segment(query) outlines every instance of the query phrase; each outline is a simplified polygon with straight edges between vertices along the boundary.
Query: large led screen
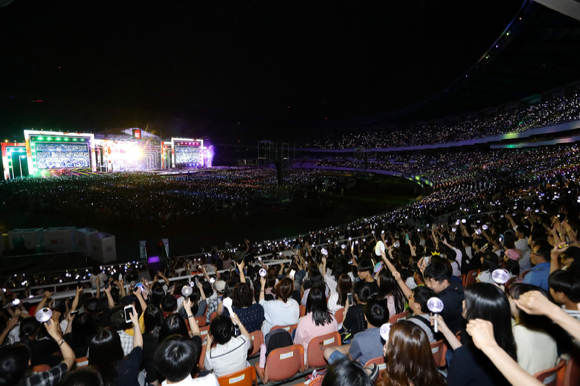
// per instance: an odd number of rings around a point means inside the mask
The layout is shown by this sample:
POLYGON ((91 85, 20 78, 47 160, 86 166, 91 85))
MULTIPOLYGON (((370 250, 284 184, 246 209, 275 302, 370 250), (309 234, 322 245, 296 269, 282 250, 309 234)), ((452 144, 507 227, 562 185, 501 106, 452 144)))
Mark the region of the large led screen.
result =
POLYGON ((202 147, 192 146, 175 146, 175 162, 177 165, 184 164, 194 164, 201 165, 203 161, 202 147))
POLYGON ((71 168, 90 168, 90 153, 88 148, 88 144, 70 143, 40 143, 36 142, 36 163, 38 169, 71 168))

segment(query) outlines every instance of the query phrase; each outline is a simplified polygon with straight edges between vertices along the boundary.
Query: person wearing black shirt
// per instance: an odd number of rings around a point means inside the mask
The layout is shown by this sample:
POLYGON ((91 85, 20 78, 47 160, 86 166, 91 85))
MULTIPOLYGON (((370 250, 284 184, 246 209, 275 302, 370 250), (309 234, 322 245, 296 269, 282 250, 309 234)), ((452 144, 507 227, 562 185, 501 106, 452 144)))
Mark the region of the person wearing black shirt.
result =
POLYGON ((364 316, 364 308, 372 293, 372 287, 370 283, 364 282, 356 282, 354 288, 354 300, 357 304, 344 309, 345 311, 343 325, 346 330, 351 332, 351 336, 347 339, 352 339, 357 333, 367 329, 367 323, 364 316))
POLYGON ((423 275, 426 286, 434 291, 444 304, 444 308, 441 315, 451 331, 455 334, 461 330, 463 315, 463 308, 462 303, 464 299, 464 289, 461 283, 451 282, 451 273, 445 264, 437 262, 433 262, 425 268, 423 275))
POLYGON ((357 272, 360 280, 365 282, 369 284, 371 291, 371 295, 375 294, 378 295, 379 291, 379 287, 376 281, 373 276, 374 267, 370 259, 362 259, 358 264, 357 268, 357 272))

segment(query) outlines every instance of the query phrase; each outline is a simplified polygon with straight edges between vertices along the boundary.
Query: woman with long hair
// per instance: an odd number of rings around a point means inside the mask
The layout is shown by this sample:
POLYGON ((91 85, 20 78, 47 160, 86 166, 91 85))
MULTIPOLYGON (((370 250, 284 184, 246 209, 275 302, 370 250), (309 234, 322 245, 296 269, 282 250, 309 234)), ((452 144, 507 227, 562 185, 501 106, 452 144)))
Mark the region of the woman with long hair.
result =
POLYGON ((261 290, 259 296, 259 304, 263 307, 265 320, 261 329, 264 335, 270 332, 271 328, 277 325, 284 326, 295 325, 298 321, 300 312, 298 303, 291 297, 294 287, 293 279, 287 278, 282 279, 275 287, 276 300, 265 301, 265 292, 266 280, 263 276, 260 280, 261 290))
POLYGON ((379 299, 387 299, 387 305, 391 316, 404 312, 405 308, 405 297, 392 273, 386 269, 382 269, 379 275, 379 280, 377 281, 379 288, 379 299))
POLYGON ((86 357, 89 345, 91 340, 98 330, 97 322, 89 313, 84 313, 75 317, 72 321, 71 328, 67 328, 67 332, 64 336, 78 358, 86 357))
POLYGON ((352 292, 352 283, 351 279, 349 275, 343 272, 338 279, 336 289, 332 293, 328 299, 328 309, 333 315, 341 308, 345 307, 347 300, 347 295, 352 292))
MULTIPOLYGON (((510 304, 507 297, 497 285, 484 283, 476 283, 466 288, 463 315, 467 322, 476 319, 490 321, 493 325, 494 337, 500 347, 511 357, 517 361, 517 348, 512 329, 511 320, 510 304)), ((449 368, 447 382, 449 386, 487 386, 506 385, 510 384, 485 354, 474 345, 470 336, 465 333, 459 345, 451 345, 456 347, 449 368)), ((449 341, 448 333, 441 317, 436 317, 440 322, 439 328, 449 341)))
POLYGON ((143 320, 145 329, 143 335, 143 361, 144 367, 147 373, 146 380, 148 384, 159 385, 157 373, 154 362, 154 358, 155 352, 158 346, 159 334, 164 322, 163 313, 160 308, 153 304, 151 304, 143 311, 143 320))
POLYGON ((294 341, 295 344, 300 344, 304 347, 305 361, 309 343, 313 338, 324 335, 329 334, 338 330, 337 321, 327 307, 324 290, 319 287, 314 287, 310 290, 307 302, 305 315, 298 324, 294 341))
POLYGON ((90 343, 89 350, 90 350, 89 365, 97 368, 101 374, 105 386, 139 386, 138 376, 143 358, 143 339, 139 325, 138 316, 135 310, 131 314, 131 318, 134 333, 133 340, 133 349, 128 356, 124 359, 120 338, 117 331, 106 329, 99 332, 94 336, 90 343))
POLYGON ((308 288, 305 288, 303 294, 301 301, 302 305, 306 306, 309 291, 313 288, 316 287, 322 288, 325 292, 325 296, 328 297, 330 294, 327 285, 321 272, 316 268, 309 268, 309 282, 305 283, 308 288))
POLYGON ((556 341, 546 330, 555 328, 548 317, 541 315, 532 315, 528 314, 516 306, 514 300, 518 300, 520 296, 529 291, 538 291, 548 298, 547 293, 539 287, 527 284, 513 284, 508 291, 508 297, 514 322, 513 331, 517 347, 517 362, 522 368, 532 375, 555 366, 558 355, 557 345, 556 341))
POLYGON ((384 348, 385 360, 387 364, 386 370, 387 374, 383 381, 381 386, 442 386, 446 385, 444 378, 438 371, 433 356, 427 335, 421 327, 413 323, 403 321, 392 325, 389 336, 389 341, 385 343, 384 348))

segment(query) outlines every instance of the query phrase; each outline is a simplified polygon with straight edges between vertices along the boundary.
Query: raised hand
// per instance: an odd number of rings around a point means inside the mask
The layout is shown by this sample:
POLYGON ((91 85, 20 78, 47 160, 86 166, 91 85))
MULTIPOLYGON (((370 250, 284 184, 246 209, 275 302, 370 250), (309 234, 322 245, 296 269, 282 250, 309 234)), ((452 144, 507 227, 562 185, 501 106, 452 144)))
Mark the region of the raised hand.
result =
POLYGON ((478 349, 483 350, 497 345, 494 335, 493 328, 493 324, 488 321, 480 319, 474 319, 469 321, 466 327, 466 331, 472 338, 473 342, 478 349))

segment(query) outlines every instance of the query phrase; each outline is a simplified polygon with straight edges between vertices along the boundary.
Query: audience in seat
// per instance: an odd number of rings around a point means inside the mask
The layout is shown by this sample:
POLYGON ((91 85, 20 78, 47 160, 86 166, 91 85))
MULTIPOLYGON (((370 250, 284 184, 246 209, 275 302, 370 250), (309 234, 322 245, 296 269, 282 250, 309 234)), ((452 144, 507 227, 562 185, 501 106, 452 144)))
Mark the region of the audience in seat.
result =
POLYGON ((580 300, 580 271, 572 270, 567 269, 553 272, 549 277, 548 284, 549 282, 550 294, 556 303, 560 305, 569 315, 580 321, 580 312, 579 308, 580 300))
MULTIPOLYGON (((515 303, 524 293, 531 291, 538 290, 538 288, 534 286, 525 284, 513 284, 508 293, 508 297, 513 318, 513 332, 517 349, 517 361, 519 365, 531 375, 551 368, 555 366, 558 355, 558 349, 556 340, 548 332, 548 328, 551 332, 556 327, 550 326, 551 322, 548 318, 544 316, 530 315, 518 308, 515 303)), ((539 290, 542 294, 547 295, 543 290, 539 290)))
POLYGON ((196 385, 197 386, 219 386, 216 376, 212 373, 206 375, 202 377, 194 378, 197 374, 197 369, 200 353, 199 346, 196 346, 192 340, 178 336, 174 336, 161 342, 155 354, 154 360, 157 371, 167 380, 162 383, 163 386, 171 385, 184 386, 196 385))
POLYGON ((415 324, 404 321, 392 325, 389 334, 389 339, 384 346, 384 353, 386 364, 386 375, 383 379, 381 386, 396 386, 403 385, 426 386, 442 386, 446 385, 445 380, 436 367, 428 338, 423 329, 419 326, 415 324))
POLYGON ((106 329, 99 332, 92 338, 89 347, 89 365, 94 366, 98 369, 102 376, 105 386, 113 385, 128 386, 139 386, 138 380, 138 376, 143 358, 143 340, 137 314, 134 309, 131 313, 131 320, 133 324, 134 335, 132 340, 133 348, 128 355, 124 356, 121 340, 117 331, 106 329))
POLYGON ((64 339, 60 330, 60 326, 56 323, 45 323, 41 326, 46 329, 47 333, 56 343, 59 348, 63 361, 52 367, 48 371, 40 373, 31 373, 29 366, 31 362, 31 349, 28 342, 12 344, 0 348, 0 385, 10 386, 15 385, 40 386, 57 386, 65 375, 70 371, 75 363, 76 358, 72 349, 64 339))
POLYGON ((382 356, 384 342, 381 342, 380 327, 389 321, 389 312, 384 300, 371 299, 366 304, 364 308, 364 316, 368 325, 367 329, 357 334, 353 339, 351 344, 327 348, 324 352, 325 359, 331 364, 340 359, 347 357, 352 360, 360 362, 363 365, 372 359, 382 356))
POLYGON ((276 299, 268 301, 264 300, 264 295, 266 280, 263 276, 260 280, 261 286, 259 300, 259 304, 263 307, 265 319, 261 329, 265 337, 269 333, 272 327, 277 326, 287 326, 297 324, 299 317, 300 311, 298 302, 290 297, 294 288, 293 280, 289 278, 285 278, 277 283, 275 289, 276 299))
POLYGON ((327 307, 324 289, 320 287, 314 287, 310 289, 306 306, 306 315, 299 321, 296 331, 294 341, 295 344, 300 344, 304 347, 305 359, 305 363, 307 363, 306 358, 309 342, 314 338, 332 333, 338 331, 338 327, 336 319, 330 312, 327 307))
POLYGON ((549 291, 548 280, 550 273, 550 250, 541 248, 536 251, 532 251, 530 255, 531 261, 534 266, 524 278, 522 283, 533 285, 542 288, 545 292, 549 291))
POLYGON ((406 319, 407 322, 413 323, 423 329, 427 336, 429 343, 434 343, 441 339, 441 333, 435 333, 434 328, 431 324, 429 317, 430 311, 427 306, 428 299, 437 297, 434 291, 426 287, 417 287, 413 290, 413 294, 409 298, 409 309, 413 314, 406 319))
MULTIPOLYGON (((264 308, 259 303, 253 303, 254 298, 252 289, 247 283, 238 283, 233 290, 232 302, 232 309, 244 326, 250 333, 261 329, 264 320, 264 308)), ((229 316, 228 310, 224 309, 223 315, 229 316)))
POLYGON ((425 280, 426 286, 434 291, 444 304, 444 308, 441 315, 453 333, 459 332, 461 328, 463 311, 462 304, 464 297, 464 290, 461 284, 455 283, 451 283, 451 272, 445 265, 439 262, 433 262, 426 267, 423 273, 425 280))
POLYGON ((337 311, 345 307, 347 299, 349 293, 352 294, 353 287, 351 279, 349 275, 343 272, 338 279, 336 289, 332 293, 328 299, 328 308, 331 313, 335 315, 337 311))
MULTIPOLYGON (((511 358, 517 361, 517 349, 512 329, 511 321, 510 304, 506 296, 498 286, 485 283, 477 283, 468 287, 465 292, 464 315, 467 322, 476 319, 486 320, 492 322, 494 329, 494 336, 500 347, 508 353, 511 358)), ((455 349, 449 368, 447 382, 449 386, 488 386, 509 385, 509 383, 500 372, 473 343, 469 336, 463 337, 459 347, 451 342, 452 338, 442 330, 446 338, 455 349)))
POLYGON ((360 281, 354 284, 354 292, 353 296, 355 305, 351 306, 347 302, 345 306, 343 325, 344 329, 350 332, 351 338, 357 335, 358 333, 367 329, 367 322, 364 313, 365 307, 372 294, 372 288, 370 284, 364 281, 360 281))
POLYGON ((206 370, 212 371, 219 377, 231 374, 242 370, 250 365, 247 361, 247 356, 248 352, 252 347, 252 338, 235 313, 231 317, 223 315, 217 316, 211 323, 207 340, 207 350, 205 356, 204 366, 206 370), (241 333, 238 337, 234 336, 234 324, 237 325, 241 333), (211 348, 213 340, 217 343, 216 347, 211 348))

